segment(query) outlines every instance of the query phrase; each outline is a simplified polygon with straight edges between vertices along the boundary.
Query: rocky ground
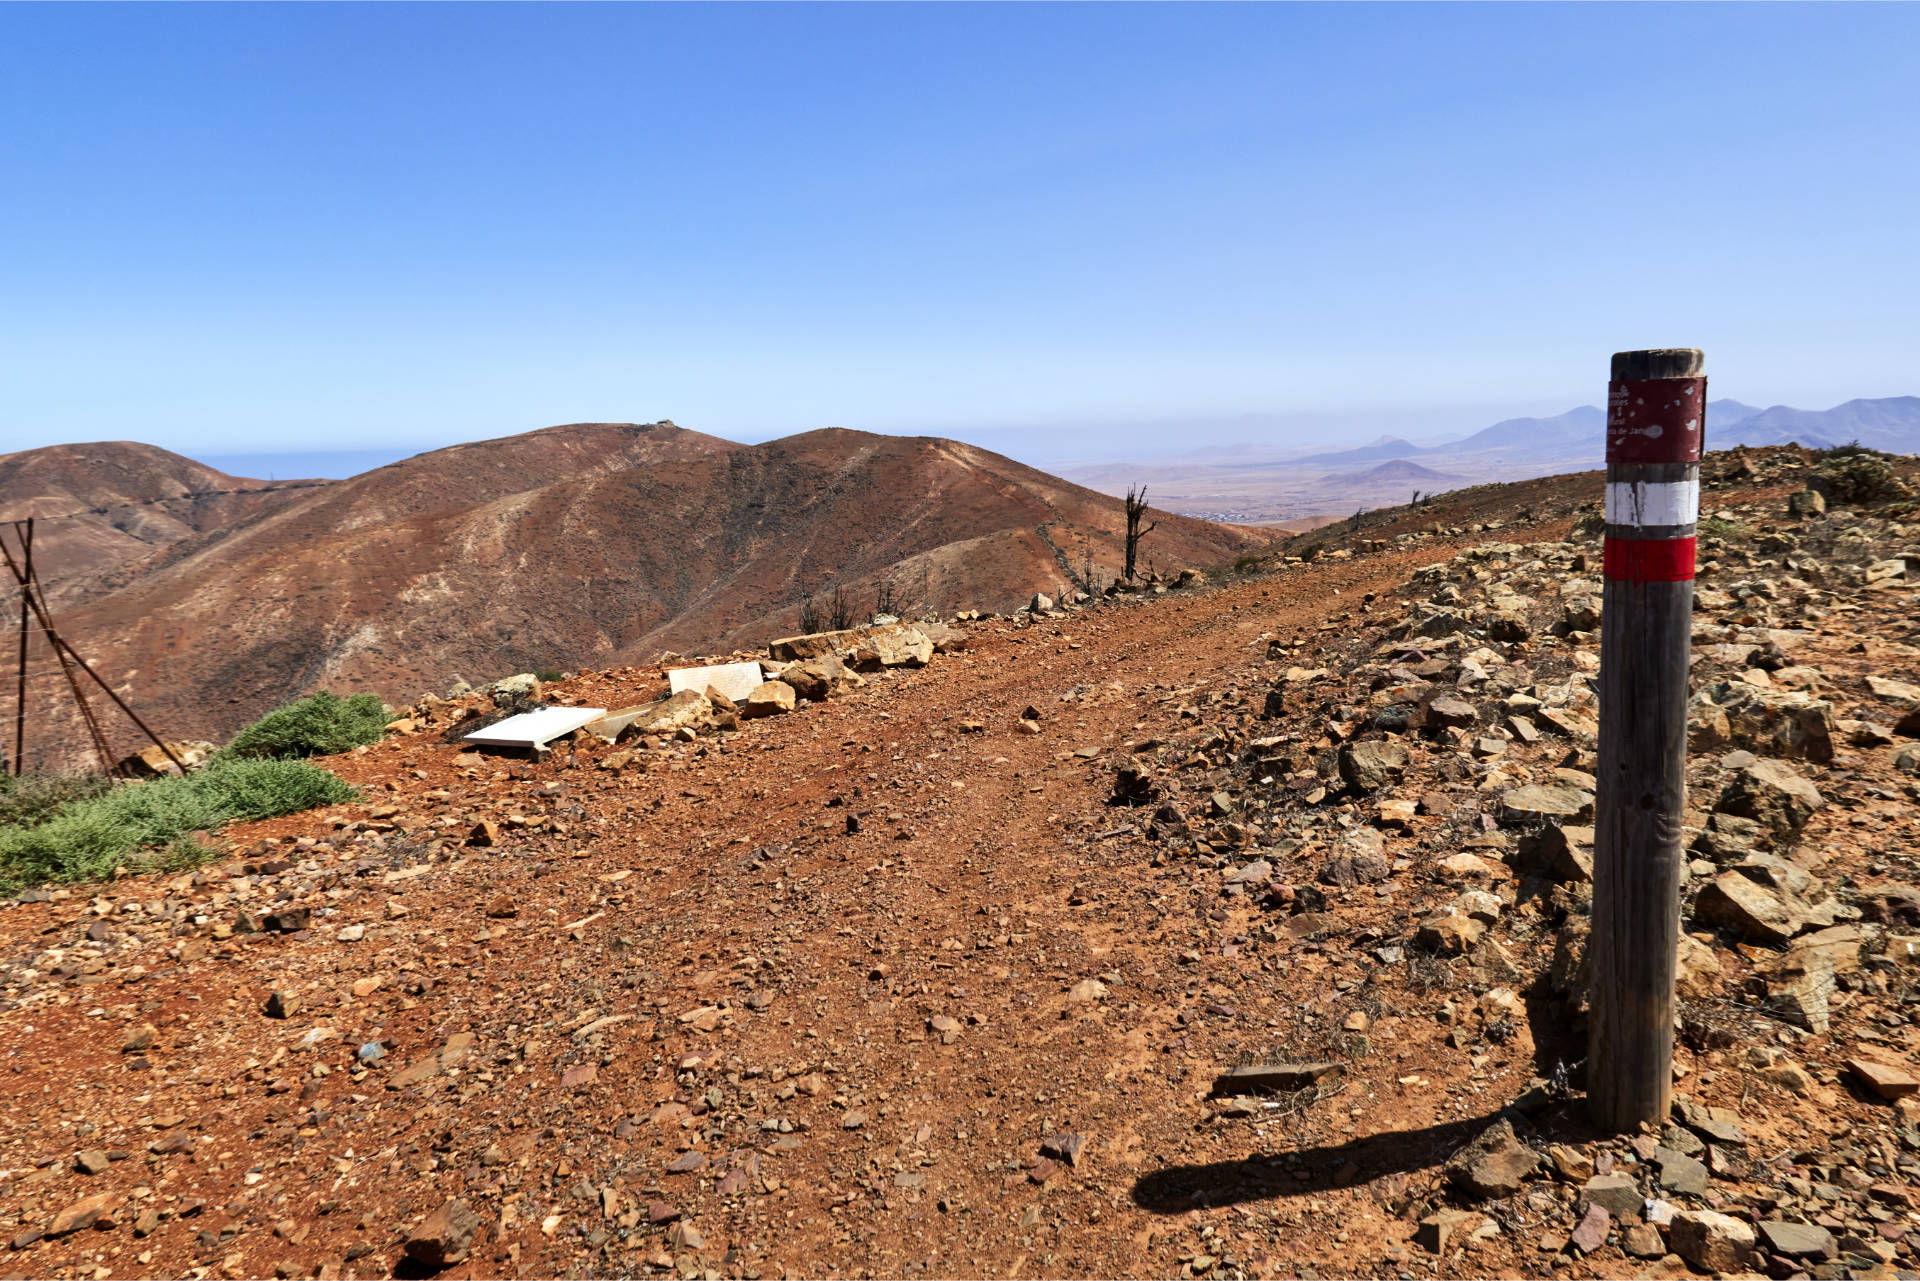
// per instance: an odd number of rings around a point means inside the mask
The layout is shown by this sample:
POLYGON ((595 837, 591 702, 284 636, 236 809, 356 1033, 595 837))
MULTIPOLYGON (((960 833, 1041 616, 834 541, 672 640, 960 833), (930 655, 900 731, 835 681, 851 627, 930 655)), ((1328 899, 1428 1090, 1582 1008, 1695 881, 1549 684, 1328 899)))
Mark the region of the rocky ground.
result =
MULTIPOLYGON (((365 789, 365 802, 230 830, 234 858, 194 873, 35 893, 0 910, 0 1052, 15 1104, 0 1120, 0 1271, 32 1276, 1065 1275, 1912 1275, 1920 1137, 1913 986, 1920 955, 1920 519, 1909 502, 1810 511, 1811 457, 1790 450, 1714 458, 1697 609, 1679 1086, 1671 1125, 1615 1138, 1588 1129, 1579 1100, 1600 593, 1593 476, 1486 490, 1314 538, 1318 558, 1061 614, 970 621, 928 665, 883 667, 821 702, 606 744, 589 738, 537 762, 465 751, 441 732, 485 698, 421 707, 412 731, 326 764, 365 789)), ((618 708, 665 694, 658 668, 581 674, 543 692, 557 701, 618 708)))

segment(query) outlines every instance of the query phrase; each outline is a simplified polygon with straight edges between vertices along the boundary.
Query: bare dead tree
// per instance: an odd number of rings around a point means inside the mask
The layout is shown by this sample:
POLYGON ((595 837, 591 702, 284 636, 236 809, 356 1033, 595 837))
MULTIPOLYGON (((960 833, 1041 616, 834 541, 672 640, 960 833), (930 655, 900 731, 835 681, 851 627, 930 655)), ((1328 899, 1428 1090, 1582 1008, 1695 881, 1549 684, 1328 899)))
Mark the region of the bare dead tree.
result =
POLYGON ((1147 510, 1146 487, 1142 485, 1137 492, 1131 486, 1125 498, 1125 517, 1126 523, 1124 565, 1124 575, 1129 581, 1135 578, 1137 554, 1140 540, 1157 527, 1157 522, 1148 525, 1143 529, 1141 524, 1147 510))
POLYGON ((820 617, 812 596, 802 596, 799 606, 798 625, 801 634, 812 634, 822 630, 820 617))
POLYGON ((854 621, 854 606, 843 585, 835 584, 829 605, 827 620, 829 630, 838 631, 850 628, 854 621))
POLYGON ((873 613, 874 619, 883 616, 899 616, 901 612, 899 602, 899 594, 894 578, 890 575, 881 581, 876 591, 875 607, 873 613))

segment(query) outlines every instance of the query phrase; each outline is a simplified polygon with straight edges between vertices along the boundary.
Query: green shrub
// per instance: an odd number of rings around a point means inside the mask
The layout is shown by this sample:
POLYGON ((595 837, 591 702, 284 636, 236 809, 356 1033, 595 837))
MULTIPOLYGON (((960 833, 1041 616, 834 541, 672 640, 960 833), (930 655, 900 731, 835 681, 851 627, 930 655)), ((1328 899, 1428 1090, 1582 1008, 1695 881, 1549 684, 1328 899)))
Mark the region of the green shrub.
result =
POLYGON ((1816 472, 1816 485, 1831 500, 1852 503, 1866 503, 1904 497, 1908 492, 1885 455, 1862 449, 1856 445, 1839 447, 1827 452, 1816 472))
POLYGON ((111 788, 111 781, 103 776, 82 774, 48 775, 29 774, 22 776, 0 773, 0 827, 33 826, 52 816, 68 803, 100 795, 111 788))
POLYGON ((1741 534, 1741 527, 1734 521, 1723 517, 1711 516, 1700 519, 1697 524, 1697 534, 1704 538, 1719 538, 1724 540, 1736 538, 1741 534))
POLYGON ((535 678, 544 684, 561 681, 565 673, 559 669, 539 669, 534 672, 535 678))
POLYGON ((300 760, 223 758, 187 776, 121 784, 100 795, 70 801, 36 824, 0 827, 0 890, 51 880, 79 880, 108 876, 118 864, 181 867, 198 860, 188 835, 199 830, 213 830, 230 821, 264 818, 353 799, 356 790, 333 774, 300 760), (149 847, 156 852, 148 859, 138 854, 149 847))
POLYGON ((357 694, 345 699, 324 690, 274 710, 238 732, 219 755, 240 758, 296 758, 345 752, 355 747, 379 742, 389 718, 380 698, 371 694, 357 694))

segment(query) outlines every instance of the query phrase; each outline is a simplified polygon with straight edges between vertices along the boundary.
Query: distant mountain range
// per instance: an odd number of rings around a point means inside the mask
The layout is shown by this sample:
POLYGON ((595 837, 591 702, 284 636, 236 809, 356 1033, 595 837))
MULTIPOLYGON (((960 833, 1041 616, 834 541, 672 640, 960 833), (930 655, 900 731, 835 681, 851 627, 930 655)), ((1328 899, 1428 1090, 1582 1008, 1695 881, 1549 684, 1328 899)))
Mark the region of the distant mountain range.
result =
MULTIPOLYGON (((1407 501, 1412 487, 1459 486, 1597 467, 1603 461, 1605 413, 1598 406, 1583 405, 1556 416, 1506 419, 1459 439, 1423 445, 1388 435, 1349 449, 1283 452, 1263 445, 1203 451, 1172 458, 1067 469, 1065 475, 1091 487, 1119 494, 1130 484, 1144 483, 1168 510, 1240 522, 1272 522, 1328 511, 1407 501)), ((1709 449, 1796 443, 1817 449, 1853 442, 1892 453, 1920 453, 1920 396, 1853 400, 1821 412, 1778 406, 1762 409, 1729 398, 1708 402, 1707 442, 1709 449)))

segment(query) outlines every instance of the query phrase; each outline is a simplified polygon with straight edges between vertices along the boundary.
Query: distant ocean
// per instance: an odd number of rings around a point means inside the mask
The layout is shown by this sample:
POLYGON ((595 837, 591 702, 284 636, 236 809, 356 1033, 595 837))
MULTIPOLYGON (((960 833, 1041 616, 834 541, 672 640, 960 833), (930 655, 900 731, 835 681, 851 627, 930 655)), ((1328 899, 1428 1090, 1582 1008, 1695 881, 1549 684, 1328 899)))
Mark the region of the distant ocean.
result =
POLYGON ((358 450, 196 455, 197 461, 234 476, 265 480, 348 478, 422 452, 417 449, 389 449, 385 450, 358 450))

